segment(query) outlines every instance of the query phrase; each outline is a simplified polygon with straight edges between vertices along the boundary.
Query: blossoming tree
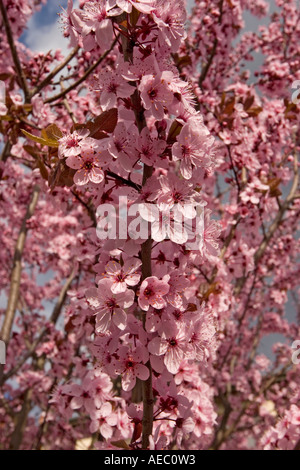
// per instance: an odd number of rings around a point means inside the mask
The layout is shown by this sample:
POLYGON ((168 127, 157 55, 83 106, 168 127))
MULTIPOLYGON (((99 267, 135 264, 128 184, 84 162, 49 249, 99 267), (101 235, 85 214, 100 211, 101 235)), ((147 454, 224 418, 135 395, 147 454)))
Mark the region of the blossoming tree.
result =
POLYGON ((299 124, 299 99, 292 100, 292 85, 300 76, 299 40, 300 36, 299 7, 297 0, 276 0, 277 12, 268 17, 268 4, 263 0, 196 0, 189 19, 184 0, 83 0, 59 13, 64 35, 69 39, 71 51, 66 58, 58 51, 36 54, 19 41, 30 16, 48 0, 0 0, 1 22, 0 79, 4 90, 0 107, 1 158, 0 171, 1 277, 0 339, 6 347, 6 365, 0 365, 0 449, 65 449, 84 448, 107 449, 300 449, 299 354, 292 348, 300 338, 299 311, 293 321, 286 316, 288 301, 299 305, 299 244, 297 234, 300 207, 298 182, 299 124), (247 10, 259 18, 266 16, 269 22, 255 33, 244 30, 243 13, 247 10), (263 353, 264 338, 275 332, 281 341, 273 345, 273 356, 263 353), (264 60, 250 80, 249 62, 258 51, 264 60))

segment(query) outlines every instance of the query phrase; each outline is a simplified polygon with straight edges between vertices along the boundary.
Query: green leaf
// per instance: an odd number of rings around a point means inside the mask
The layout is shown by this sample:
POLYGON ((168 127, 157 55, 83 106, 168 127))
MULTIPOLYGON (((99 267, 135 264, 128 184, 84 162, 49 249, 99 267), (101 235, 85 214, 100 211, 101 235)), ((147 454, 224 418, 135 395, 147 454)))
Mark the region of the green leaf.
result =
POLYGON ((63 134, 59 128, 56 124, 52 124, 47 127, 48 128, 43 129, 41 133, 43 139, 44 138, 46 140, 48 139, 52 141, 56 142, 61 138, 63 137, 63 134))
POLYGON ((22 133, 28 138, 33 141, 42 145, 52 147, 58 147, 59 145, 57 141, 53 140, 47 138, 47 139, 33 135, 23 129, 21 129, 22 133))

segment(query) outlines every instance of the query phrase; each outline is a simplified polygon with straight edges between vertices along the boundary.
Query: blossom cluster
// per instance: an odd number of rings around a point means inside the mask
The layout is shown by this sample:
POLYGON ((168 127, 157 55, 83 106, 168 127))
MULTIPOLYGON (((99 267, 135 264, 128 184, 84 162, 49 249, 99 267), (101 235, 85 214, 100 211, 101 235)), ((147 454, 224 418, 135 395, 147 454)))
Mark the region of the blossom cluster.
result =
POLYGON ((29 16, 47 0, 1 0, 0 107, 0 252, 0 340, 6 342, 6 365, 0 368, 0 448, 27 449, 216 449, 298 449, 300 366, 293 361, 293 342, 299 339, 299 179, 298 170, 300 107, 290 99, 291 82, 300 78, 299 43, 300 29, 297 0, 275 1, 268 19, 268 3, 263 0, 196 0, 188 22, 185 0, 82 0, 69 3, 60 15, 60 23, 73 51, 65 58, 59 49, 45 54, 33 52, 20 41, 29 16), (246 11, 267 21, 255 32, 243 31, 246 11), (260 52, 263 65, 254 72, 246 65, 260 52))

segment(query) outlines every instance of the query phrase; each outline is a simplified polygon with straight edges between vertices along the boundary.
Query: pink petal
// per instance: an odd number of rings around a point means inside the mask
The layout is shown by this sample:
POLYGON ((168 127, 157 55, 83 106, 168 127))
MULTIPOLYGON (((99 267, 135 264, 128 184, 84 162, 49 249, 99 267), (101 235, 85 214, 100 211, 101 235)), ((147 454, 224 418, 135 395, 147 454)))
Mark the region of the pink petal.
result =
POLYGON ((119 329, 123 330, 126 328, 127 320, 127 316, 123 309, 117 308, 119 309, 116 309, 113 315, 112 319, 115 324, 119 329))
POLYGON ((101 183, 104 179, 104 173, 101 169, 97 168, 93 168, 89 173, 89 178, 93 183, 97 184, 101 183))
POLYGON ((149 368, 142 364, 138 364, 135 368, 135 371, 138 378, 144 381, 148 379, 149 377, 149 368))
POLYGON ((122 379, 122 387, 124 391, 129 391, 133 389, 135 385, 136 381, 136 377, 132 371, 127 371, 123 374, 122 379))
POLYGON ((95 288, 90 288, 86 291, 85 295, 88 303, 91 308, 96 310, 96 309, 100 308, 102 304, 101 303, 99 297, 98 290, 95 288))
POLYGON ((78 171, 77 171, 73 178, 76 185, 77 184, 78 186, 82 186, 88 183, 89 181, 89 173, 87 170, 83 169, 78 171))

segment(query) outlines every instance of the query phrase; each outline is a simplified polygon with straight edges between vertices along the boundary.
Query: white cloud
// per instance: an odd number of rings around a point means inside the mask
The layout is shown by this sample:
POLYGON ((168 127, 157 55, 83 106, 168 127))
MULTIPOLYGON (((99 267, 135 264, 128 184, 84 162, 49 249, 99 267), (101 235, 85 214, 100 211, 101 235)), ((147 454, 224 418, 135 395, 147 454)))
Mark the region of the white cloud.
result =
MULTIPOLYGON (((24 41, 27 47, 36 52, 41 52, 45 53, 51 50, 61 50, 64 55, 68 54, 70 51, 68 47, 69 40, 63 36, 63 29, 58 17, 55 17, 55 13, 59 13, 62 9, 58 5, 48 1, 47 10, 47 14, 54 17, 54 21, 50 24, 41 26, 38 22, 38 16, 34 15, 30 20, 27 26, 27 30, 24 41)), ((74 9, 78 6, 80 0, 74 0, 74 9)))

